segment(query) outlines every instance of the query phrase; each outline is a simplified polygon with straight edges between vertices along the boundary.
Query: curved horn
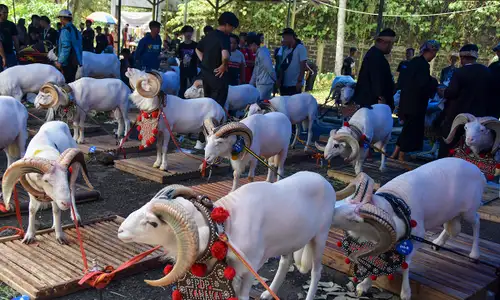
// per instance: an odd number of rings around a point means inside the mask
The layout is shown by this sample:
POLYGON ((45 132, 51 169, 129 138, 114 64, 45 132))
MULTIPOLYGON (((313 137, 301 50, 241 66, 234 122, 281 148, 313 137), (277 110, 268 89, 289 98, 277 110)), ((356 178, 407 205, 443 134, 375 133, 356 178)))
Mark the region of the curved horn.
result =
POLYGON ((364 222, 374 227, 374 228, 379 234, 379 239, 373 248, 361 249, 353 254, 352 260, 356 261, 360 258, 378 255, 386 252, 393 248, 397 241, 397 237, 395 229, 395 223, 391 216, 385 211, 380 208, 375 206, 372 204, 363 204, 359 210, 360 215, 364 220, 364 222))
POLYGON ((315 147, 320 151, 324 152, 325 150, 325 146, 320 145, 316 140, 315 142, 315 147))
POLYGON ((146 78, 141 77, 137 80, 136 85, 136 89, 139 94, 143 97, 148 98, 153 98, 159 94, 161 90, 162 82, 163 81, 162 76, 158 71, 152 71, 146 73, 146 78), (147 81, 151 87, 151 91, 147 91, 142 88, 142 82, 147 81))
POLYGON ((500 146, 500 120, 494 117, 480 117, 482 118, 478 118, 478 121, 487 128, 494 132, 495 134, 495 139, 491 152, 493 154, 495 154, 500 146))
MULTIPOLYGON (((50 169, 54 166, 54 162, 45 159, 37 158, 23 158, 10 165, 8 169, 4 173, 2 181, 2 191, 4 202, 6 209, 10 209, 10 201, 13 190, 18 180, 20 180, 25 174, 32 173, 44 174, 50 171, 50 169)), ((21 180, 23 187, 25 187, 28 192, 37 191, 29 184, 27 180, 21 180)), ((39 192, 37 193, 44 195, 43 193, 39 192)), ((34 197, 38 195, 34 193, 34 197)))
POLYGON ((218 122, 213 118, 208 118, 204 120, 203 127, 204 133, 207 137, 213 133, 215 129, 218 125, 218 122))
POLYGON ((55 107, 58 104, 59 100, 59 94, 55 84, 49 82, 45 84, 40 88, 39 92, 41 92, 46 93, 51 95, 52 100, 51 102, 47 104, 43 104, 39 103, 39 106, 44 109, 47 109, 55 107))
POLYGON ((67 148, 60 156, 58 162, 64 169, 69 169, 69 167, 74 163, 79 163, 82 169, 82 173, 84 180, 89 188, 94 189, 91 183, 90 182, 88 175, 88 171, 83 152, 80 150, 76 148, 67 148))
POLYGON ((213 133, 218 137, 223 138, 227 137, 231 135, 241 135, 243 138, 247 147, 250 147, 252 143, 253 138, 253 134, 251 130, 244 124, 240 122, 230 122, 221 127, 213 133))
POLYGON ((469 122, 476 120, 476 117, 470 114, 466 113, 462 113, 458 115, 457 115, 453 121, 452 126, 447 138, 443 140, 446 142, 444 143, 450 144, 453 140, 455 136, 457 130, 459 125, 464 125, 469 122))
POLYGON ((344 199, 352 195, 353 197, 349 201, 352 203, 370 203, 373 192, 374 186, 374 180, 369 176, 365 173, 361 172, 355 179, 351 181, 347 187, 340 191, 336 193, 337 199, 344 199))
POLYGON ((347 159, 348 163, 354 160, 358 157, 360 149, 359 147, 359 143, 355 138, 348 134, 342 133, 336 133, 333 138, 338 141, 341 142, 345 142, 349 145, 352 150, 348 158, 347 159))
POLYGON ((197 225, 188 212, 183 206, 173 202, 169 203, 154 203, 151 211, 171 227, 176 237, 177 243, 177 255, 176 262, 172 270, 169 274, 158 280, 145 280, 146 283, 153 286, 167 286, 179 280, 187 272, 197 259, 199 247, 199 237, 197 225))
POLYGON ((164 188, 157 193, 153 198, 157 198, 163 196, 164 196, 168 199, 174 199, 177 197, 182 197, 188 199, 196 198, 200 195, 196 191, 190 188, 183 185, 175 184, 174 185, 170 185, 164 188))

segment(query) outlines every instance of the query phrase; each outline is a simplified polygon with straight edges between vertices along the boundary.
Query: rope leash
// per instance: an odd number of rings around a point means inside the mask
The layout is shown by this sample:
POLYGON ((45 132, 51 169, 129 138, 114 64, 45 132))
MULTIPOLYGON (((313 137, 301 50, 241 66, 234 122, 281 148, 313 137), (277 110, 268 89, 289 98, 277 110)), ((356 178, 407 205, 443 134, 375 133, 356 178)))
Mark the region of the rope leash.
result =
POLYGON ((282 179, 286 178, 285 177, 278 173, 277 169, 276 168, 271 166, 263 159, 254 152, 249 148, 245 145, 244 146, 244 150, 251 154, 253 156, 261 163, 265 166, 270 169, 275 173, 282 179))
MULTIPOLYGON (((19 228, 18 228, 11 226, 6 226, 0 227, 0 232, 2 232, 9 229, 15 231, 15 235, 17 235, 23 238, 25 233, 23 229, 22 216, 21 218, 20 203, 18 197, 17 189, 15 185, 13 191, 15 206, 16 216, 19 226, 19 228)), ((8 211, 2 202, 0 205, 0 211, 6 213, 4 212, 9 212, 8 211)))

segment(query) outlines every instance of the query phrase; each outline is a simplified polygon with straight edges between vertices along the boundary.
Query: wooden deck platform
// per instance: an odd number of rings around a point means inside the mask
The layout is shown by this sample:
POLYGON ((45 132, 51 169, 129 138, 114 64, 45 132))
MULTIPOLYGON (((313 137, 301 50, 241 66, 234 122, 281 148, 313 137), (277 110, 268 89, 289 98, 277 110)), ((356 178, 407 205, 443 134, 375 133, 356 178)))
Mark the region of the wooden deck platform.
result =
MULTIPOLYGON (((153 168, 153 165, 156 159, 156 155, 152 156, 136 157, 115 161, 115 168, 135 175, 143 178, 164 184, 177 182, 183 180, 195 178, 199 178, 201 175, 199 168, 201 164, 202 157, 198 156, 201 160, 188 157, 181 153, 170 153, 167 155, 168 167, 168 172, 153 168)), ((222 164, 212 169, 212 174, 219 174, 229 172, 231 167, 227 164, 222 164)))
MULTIPOLYGON (((88 154, 90 153, 90 148, 95 145, 95 153, 106 152, 115 152, 118 148, 117 141, 114 137, 107 134, 99 135, 85 136, 85 144, 78 144, 78 147, 83 153, 88 154)), ((126 153, 138 153, 139 151, 140 142, 137 140, 129 139, 124 143, 124 148, 126 153)), ((156 149, 156 145, 145 149, 140 152, 150 152, 156 149)), ((122 153, 120 152, 118 157, 122 157, 122 153)))
MULTIPOLYGON (((75 230, 72 225, 64 226, 64 231, 70 241, 70 245, 59 245, 55 240, 55 235, 52 229, 42 230, 37 233, 37 243, 33 245, 22 245, 20 238, 15 236, 0 238, 0 279, 20 293, 29 295, 31 299, 51 299, 70 294, 82 289, 88 288, 88 286, 81 286, 77 283, 83 276, 83 265, 75 230)), ((116 216, 88 222, 81 228, 86 254, 91 268, 91 260, 96 260, 100 267, 110 265, 115 268, 134 256, 151 248, 150 246, 135 244, 126 244, 117 239, 117 231, 123 218, 116 216)), ((140 272, 144 270, 160 266, 159 258, 162 253, 158 250, 138 263, 118 274, 114 280, 140 272)))
MULTIPOLYGON (((493 268, 471 262, 466 258, 444 251, 435 251, 425 244, 414 257, 410 266, 410 276, 412 292, 412 299, 423 300, 466 299, 485 300, 487 291, 497 291, 499 280, 493 268)), ((331 229, 323 259, 323 264, 340 271, 349 274, 349 265, 345 264, 345 256, 341 249, 336 246, 337 242, 342 239, 344 233, 338 230, 331 229)), ((500 266, 500 245, 484 240, 480 240, 481 259, 491 264, 500 266)), ((461 233, 457 238, 450 239, 445 246, 464 254, 468 255, 471 249, 472 237, 461 233)), ((373 284, 396 294, 400 293, 402 278, 401 273, 396 273, 394 281, 389 281, 386 276, 380 277, 373 284)), ((426 233, 426 240, 434 240, 441 230, 437 229, 426 233)))
MULTIPOLYGON (((92 190, 86 186, 77 184, 77 191, 75 196, 76 204, 84 203, 89 202, 96 201, 100 199, 100 192, 96 190, 92 190)), ((18 198, 20 202, 21 213, 27 213, 29 205, 29 197, 26 191, 22 188, 20 184, 17 185, 18 198)), ((14 215, 15 213, 14 209, 14 205, 12 205, 11 210, 5 213, 0 212, 0 217, 4 217, 14 215)), ((39 209, 51 209, 50 206, 39 209)), ((1 186, 0 189, 1 192, 1 186)))

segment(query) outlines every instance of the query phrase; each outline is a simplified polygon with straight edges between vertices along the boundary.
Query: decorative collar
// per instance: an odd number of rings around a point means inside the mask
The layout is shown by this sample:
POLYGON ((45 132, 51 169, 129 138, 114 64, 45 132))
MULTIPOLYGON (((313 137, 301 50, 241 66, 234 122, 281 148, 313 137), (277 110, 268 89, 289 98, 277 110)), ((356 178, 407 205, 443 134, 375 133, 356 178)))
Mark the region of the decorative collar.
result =
POLYGON ((405 235, 402 239, 409 239, 411 235, 411 228, 414 227, 412 222, 411 217, 411 209, 403 199, 396 196, 392 194, 386 193, 376 193, 376 195, 380 196, 387 200, 387 201, 392 207, 397 216, 404 221, 406 226, 405 235))
POLYGON ((209 261, 212 257, 211 249, 215 242, 217 241, 219 233, 223 232, 223 225, 219 225, 215 223, 211 216, 211 213, 213 209, 213 202, 206 196, 201 196, 201 195, 196 198, 190 200, 195 207, 200 212, 207 223, 209 228, 209 240, 205 250, 198 258, 195 263, 205 263, 209 261))

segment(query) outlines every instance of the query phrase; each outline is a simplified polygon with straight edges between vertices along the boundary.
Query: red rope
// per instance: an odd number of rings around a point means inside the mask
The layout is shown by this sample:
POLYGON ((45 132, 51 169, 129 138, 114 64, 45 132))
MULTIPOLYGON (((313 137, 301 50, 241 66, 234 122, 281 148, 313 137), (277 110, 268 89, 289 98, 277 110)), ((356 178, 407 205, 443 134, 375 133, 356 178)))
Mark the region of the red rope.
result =
POLYGON ((123 154, 123 158, 126 159, 126 152, 124 147, 123 146, 125 142, 126 142, 130 135, 136 124, 136 122, 134 122, 134 123, 130 128, 129 130, 120 143, 120 144, 117 150, 117 154, 121 149, 121 151, 123 154))
MULTIPOLYGON (((11 226, 6 226, 0 227, 0 232, 10 229, 16 231, 15 235, 19 235, 20 237, 24 237, 24 233, 21 214, 20 207, 20 205, 17 192, 17 188, 14 186, 13 194, 14 198, 16 214, 16 217, 19 224, 19 228, 18 228, 11 226)), ((0 211, 5 212, 9 212, 6 208, 3 203, 1 204, 0 205, 0 211)))
POLYGON ((86 273, 88 270, 88 263, 84 247, 83 246, 83 240, 79 229, 78 220, 77 220, 75 211, 73 205, 71 205, 71 212, 73 216, 74 222, 80 249, 82 256, 83 263, 84 267, 83 273, 86 273))

